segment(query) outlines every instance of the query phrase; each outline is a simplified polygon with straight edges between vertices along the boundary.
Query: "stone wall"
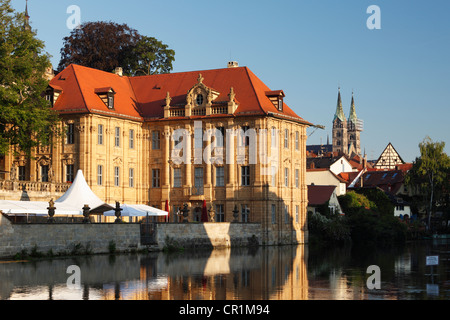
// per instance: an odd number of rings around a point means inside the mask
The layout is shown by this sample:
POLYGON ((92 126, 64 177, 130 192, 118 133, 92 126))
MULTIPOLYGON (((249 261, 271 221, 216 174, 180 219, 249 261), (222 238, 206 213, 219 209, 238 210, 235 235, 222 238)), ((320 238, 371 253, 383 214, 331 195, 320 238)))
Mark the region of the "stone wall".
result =
POLYGON ((85 252, 95 254, 110 253, 110 243, 113 242, 118 252, 140 248, 140 224, 32 224, 13 224, 4 216, 0 213, 0 258, 10 258, 26 249, 28 254, 34 249, 41 253, 46 254, 51 251, 54 255, 61 254, 69 254, 75 250, 79 253, 85 252))
POLYGON ((178 224, 157 224, 156 231, 156 241, 160 249, 164 248, 167 244, 176 243, 185 248, 208 247, 212 248, 229 247, 238 247, 252 245, 261 245, 261 225, 257 223, 190 223, 186 224, 180 223, 178 224))

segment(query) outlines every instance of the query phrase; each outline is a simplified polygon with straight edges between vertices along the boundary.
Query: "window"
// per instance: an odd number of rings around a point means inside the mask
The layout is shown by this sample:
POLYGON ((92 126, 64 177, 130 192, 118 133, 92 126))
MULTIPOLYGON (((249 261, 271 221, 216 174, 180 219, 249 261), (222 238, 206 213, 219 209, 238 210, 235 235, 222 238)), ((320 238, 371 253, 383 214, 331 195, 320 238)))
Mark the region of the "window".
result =
POLYGON ((160 148, 160 132, 158 131, 152 131, 152 150, 159 150, 160 148))
POLYGON ((224 143, 225 131, 224 127, 218 127, 215 129, 217 129, 215 137, 215 146, 219 148, 224 146, 224 143), (219 133, 220 131, 220 135, 219 133))
POLYGON ((286 149, 290 148, 289 147, 289 133, 288 129, 285 129, 284 147, 286 149))
POLYGON ((216 187, 223 187, 225 186, 224 173, 224 167, 216 167, 216 187))
POLYGON ((115 130, 115 147, 120 147, 120 127, 116 127, 115 130))
POLYGON ((249 126, 242 126, 242 131, 241 146, 249 146, 250 142, 250 138, 247 133, 247 136, 246 134, 249 129, 250 129, 249 126))
POLYGON ((74 165, 66 165, 66 181, 72 183, 74 180, 74 165))
POLYGON ((120 185, 120 167, 115 167, 114 170, 114 185, 115 187, 119 187, 120 185))
POLYGON ((134 131, 135 130, 131 129, 129 131, 129 147, 130 149, 134 149, 134 131))
POLYGON ((155 188, 159 188, 160 186, 160 170, 158 169, 152 169, 152 187, 155 188))
POLYGON ((215 218, 216 222, 223 222, 225 221, 224 212, 224 205, 222 204, 216 204, 215 207, 215 218))
POLYGON ((298 150, 299 150, 299 133, 297 130, 295 133, 295 149, 298 150))
POLYGON ((299 207, 297 204, 295 208, 296 219, 296 223, 299 223, 299 207))
POLYGON ((49 174, 48 176, 49 171, 49 167, 48 165, 44 165, 42 166, 41 167, 41 182, 49 182, 49 174))
POLYGON ((241 222, 249 222, 250 209, 248 205, 241 205, 241 222))
POLYGON ((271 184, 274 188, 276 185, 276 174, 277 168, 274 166, 272 166, 271 169, 271 184))
POLYGON ((296 169, 295 172, 295 187, 298 188, 299 188, 299 169, 296 169))
POLYGON ((69 144, 74 144, 75 132, 75 126, 72 122, 71 124, 68 124, 66 138, 66 143, 69 144))
POLYGON ((203 95, 202 94, 198 94, 200 95, 197 95, 196 102, 198 106, 199 106, 203 105, 204 99, 203 95))
POLYGON ((19 181, 26 181, 26 167, 24 166, 19 166, 18 171, 18 177, 19 181))
POLYGON ((284 99, 280 98, 278 100, 278 107, 279 111, 283 111, 283 100, 284 99))
POLYGON ((277 129, 273 127, 271 130, 271 148, 277 148, 278 143, 277 138, 278 140, 278 136, 277 134, 278 130, 277 129))
POLYGON ((173 171, 174 176, 172 177, 174 178, 173 183, 173 187, 176 188, 181 188, 182 186, 182 179, 181 168, 174 168, 173 171))
POLYGON ((274 204, 271 205, 271 210, 272 224, 276 224, 276 205, 274 204))
POLYGON ((129 186, 130 188, 134 188, 134 168, 129 168, 129 186))
POLYGON ((203 176, 204 174, 203 167, 195 167, 194 174, 194 186, 196 190, 196 195, 202 195, 203 193, 204 180, 203 176))
POLYGON ((289 187, 289 169, 287 168, 285 168, 285 187, 289 187))
POLYGON ((287 205, 285 205, 285 224, 289 223, 289 206, 287 205))
POLYGON ((102 184, 103 186, 103 167, 102 165, 98 165, 97 168, 97 185, 101 186, 102 184))
POLYGON ((103 145, 103 125, 99 124, 101 125, 98 125, 98 143, 99 145, 103 145))
POLYGON ((112 92, 108 92, 107 97, 107 104, 109 109, 114 109, 114 93, 112 92))
POLYGON ((250 186, 250 167, 248 166, 242 166, 241 169, 241 185, 244 186, 250 186))

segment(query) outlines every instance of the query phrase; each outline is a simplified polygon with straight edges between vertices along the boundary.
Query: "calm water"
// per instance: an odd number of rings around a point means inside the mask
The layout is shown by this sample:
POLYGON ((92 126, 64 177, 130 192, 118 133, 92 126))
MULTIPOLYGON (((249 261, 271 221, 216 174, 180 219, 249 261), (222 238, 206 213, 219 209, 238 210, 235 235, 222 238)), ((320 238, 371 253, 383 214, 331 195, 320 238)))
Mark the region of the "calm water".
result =
POLYGON ((323 250, 313 249, 307 246, 220 250, 205 252, 173 254, 156 253, 141 255, 98 256, 31 262, 0 262, 0 300, 30 299, 35 300, 135 300, 309 300, 345 300, 398 299, 403 300, 450 299, 450 248, 448 240, 406 245, 400 248, 382 249, 368 248, 339 248, 323 250), (379 265, 381 273, 381 289, 368 289, 366 283, 369 276, 366 269, 371 265, 379 265), (72 275, 67 273, 67 268, 73 265, 78 266, 81 273, 81 286, 75 289, 67 287, 67 280, 72 275), (432 268, 425 265, 427 255, 439 255, 439 265, 432 268))

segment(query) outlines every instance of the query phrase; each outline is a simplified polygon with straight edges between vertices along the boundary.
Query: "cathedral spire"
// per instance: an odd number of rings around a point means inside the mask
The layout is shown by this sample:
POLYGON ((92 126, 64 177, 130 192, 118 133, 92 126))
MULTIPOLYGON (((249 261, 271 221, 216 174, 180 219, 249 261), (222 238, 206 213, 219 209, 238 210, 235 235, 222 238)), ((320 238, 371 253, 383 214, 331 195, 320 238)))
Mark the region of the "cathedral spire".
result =
POLYGON ((343 110, 341 96, 340 88, 339 86, 338 99, 336 113, 334 117, 333 123, 336 119, 338 119, 343 122, 345 121, 345 115, 343 110))
POLYGON ((30 17, 28 11, 28 0, 26 0, 26 6, 24 16, 25 14, 25 20, 23 28, 26 30, 31 30, 31 25, 30 27, 29 21, 30 17))
POLYGON ((350 114, 349 118, 349 122, 352 122, 356 127, 357 123, 357 119, 355 104, 353 91, 352 93, 352 98, 350 114))

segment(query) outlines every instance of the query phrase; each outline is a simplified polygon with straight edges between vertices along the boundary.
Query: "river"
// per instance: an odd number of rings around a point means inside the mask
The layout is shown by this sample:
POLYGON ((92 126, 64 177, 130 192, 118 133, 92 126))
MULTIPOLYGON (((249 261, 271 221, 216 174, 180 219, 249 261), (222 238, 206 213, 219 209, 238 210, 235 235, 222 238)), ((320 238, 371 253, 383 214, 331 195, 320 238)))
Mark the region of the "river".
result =
POLYGON ((0 300, 430 300, 450 300, 450 240, 427 241, 388 248, 362 247, 344 247, 320 249, 307 246, 290 246, 261 248, 227 249, 195 252, 106 255, 22 262, 0 262, 0 300), (438 264, 432 267, 426 265, 426 256, 439 256, 438 264), (379 288, 369 288, 368 283, 375 284, 378 280, 379 288), (375 266, 378 271, 367 272, 370 266, 375 266))

